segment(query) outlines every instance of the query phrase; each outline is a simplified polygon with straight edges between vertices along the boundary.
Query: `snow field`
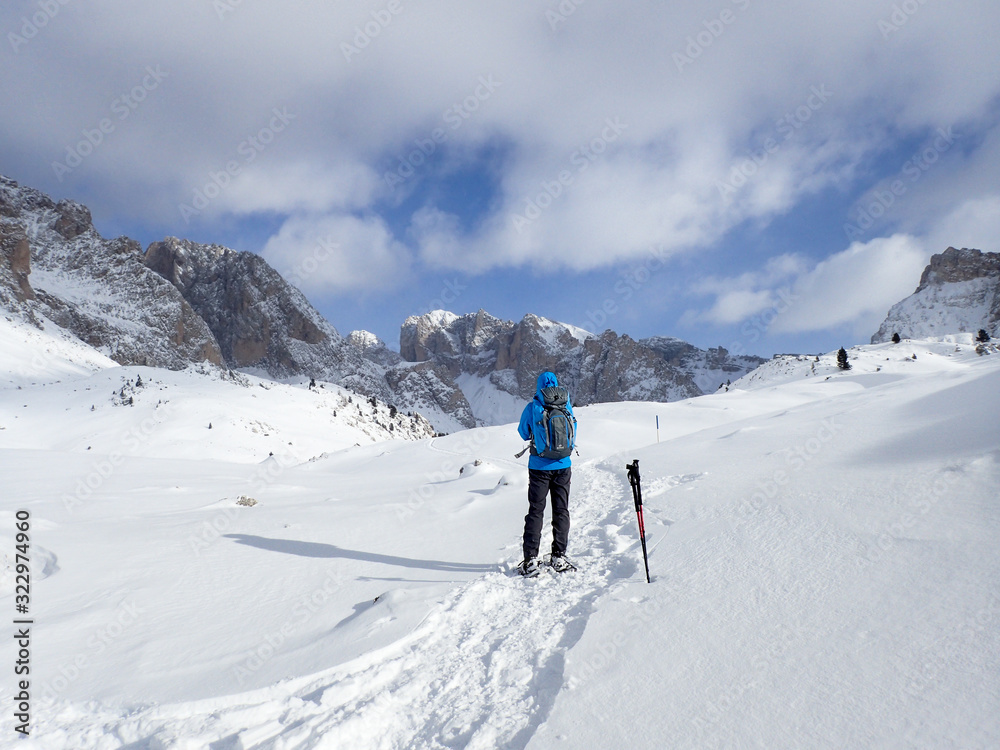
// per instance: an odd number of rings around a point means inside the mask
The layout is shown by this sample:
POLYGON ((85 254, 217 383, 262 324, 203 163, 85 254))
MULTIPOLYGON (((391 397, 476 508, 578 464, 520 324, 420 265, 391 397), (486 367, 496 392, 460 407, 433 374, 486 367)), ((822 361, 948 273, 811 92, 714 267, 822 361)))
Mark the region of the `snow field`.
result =
MULTIPOLYGON (((311 417, 315 395, 285 386, 268 391, 197 379, 170 388, 208 406, 275 426, 282 440, 304 446, 298 461, 263 457, 262 435, 233 429, 223 446, 206 441, 200 415, 172 420, 175 436, 143 442, 78 506, 61 499, 94 465, 83 441, 91 411, 71 407, 87 380, 0 393, 0 425, 17 424, 13 439, 1 431, 0 468, 6 478, 0 544, 12 550, 8 519, 19 506, 33 512, 37 685, 49 694, 35 707, 36 735, 27 745, 42 748, 333 748, 992 747, 1000 740, 1000 680, 998 510, 1000 357, 978 357, 964 341, 930 341, 868 347, 852 350, 853 371, 814 374, 805 360, 723 394, 669 404, 606 404, 580 409, 580 456, 574 466, 570 552, 581 571, 527 581, 506 574, 519 557, 526 477, 513 426, 482 428, 431 440, 353 444, 354 432, 311 417), (652 585, 645 582, 625 462, 640 459, 652 585), (242 493, 260 501, 254 508, 235 505, 242 493)), ((104 408, 120 432, 145 414, 139 405, 104 408)), ((9 577, 0 582, 0 608, 11 602, 9 577)))

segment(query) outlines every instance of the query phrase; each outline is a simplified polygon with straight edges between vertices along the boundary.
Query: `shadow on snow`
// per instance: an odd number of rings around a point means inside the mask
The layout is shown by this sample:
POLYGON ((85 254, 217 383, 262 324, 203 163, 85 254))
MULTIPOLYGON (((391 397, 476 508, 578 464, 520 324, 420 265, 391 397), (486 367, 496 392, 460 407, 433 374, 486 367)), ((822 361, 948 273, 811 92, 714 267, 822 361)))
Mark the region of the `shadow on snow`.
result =
POLYGON ((304 557, 317 558, 341 558, 418 569, 423 569, 447 572, 476 573, 494 572, 497 565, 463 563, 411 558, 347 549, 330 544, 282 539, 275 539, 243 534, 226 534, 226 538, 234 539, 237 543, 265 550, 304 557))

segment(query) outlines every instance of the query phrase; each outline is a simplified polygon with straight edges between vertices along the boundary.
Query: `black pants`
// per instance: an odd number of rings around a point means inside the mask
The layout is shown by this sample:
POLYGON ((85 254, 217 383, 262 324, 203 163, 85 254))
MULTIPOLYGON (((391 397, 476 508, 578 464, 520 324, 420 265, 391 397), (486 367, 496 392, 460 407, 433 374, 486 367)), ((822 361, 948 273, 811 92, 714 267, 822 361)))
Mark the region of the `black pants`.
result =
POLYGON ((523 539, 523 550, 525 559, 538 556, 540 545, 543 519, 547 495, 551 495, 553 538, 551 550, 553 555, 565 555, 570 527, 569 500, 571 477, 571 468, 550 471, 529 469, 529 482, 528 495, 529 509, 525 519, 523 539))

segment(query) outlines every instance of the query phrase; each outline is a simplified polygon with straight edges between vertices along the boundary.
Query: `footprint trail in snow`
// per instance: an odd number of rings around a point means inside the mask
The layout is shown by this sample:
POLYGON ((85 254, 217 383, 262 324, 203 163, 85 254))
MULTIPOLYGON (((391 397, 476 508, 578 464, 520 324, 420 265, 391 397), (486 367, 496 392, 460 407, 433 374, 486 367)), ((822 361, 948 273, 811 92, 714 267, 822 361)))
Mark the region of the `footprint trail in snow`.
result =
MULTIPOLYGON (((548 714, 563 683, 564 654, 581 636, 596 599, 607 591, 609 581, 638 570, 636 561, 619 559, 634 540, 618 534, 630 511, 623 481, 605 470, 585 463, 574 470, 572 552, 581 565, 578 571, 526 580, 496 571, 455 589, 411 634, 390 646, 324 672, 239 696, 142 710, 127 716, 105 716, 105 729, 124 742, 174 748, 229 741, 224 747, 291 750, 295 748, 522 748, 548 714)), ((87 745, 95 740, 91 723, 87 745)))

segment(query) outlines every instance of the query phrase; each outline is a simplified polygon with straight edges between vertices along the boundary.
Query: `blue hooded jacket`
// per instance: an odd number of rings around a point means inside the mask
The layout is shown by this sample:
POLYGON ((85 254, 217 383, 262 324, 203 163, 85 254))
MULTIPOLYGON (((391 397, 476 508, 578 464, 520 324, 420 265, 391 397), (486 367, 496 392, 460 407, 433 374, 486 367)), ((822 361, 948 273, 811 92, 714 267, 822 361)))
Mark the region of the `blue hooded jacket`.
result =
MULTIPOLYGON (((545 371, 538 376, 536 393, 534 399, 525 406, 521 416, 518 431, 521 438, 525 440, 532 439, 532 426, 541 421, 544 411, 544 401, 541 392, 543 388, 559 385, 555 373, 545 371)), ((528 465, 529 469, 552 471, 571 467, 571 457, 560 459, 548 459, 531 453, 528 465)), ((572 405, 568 398, 567 403, 567 410, 573 415, 572 405)))

